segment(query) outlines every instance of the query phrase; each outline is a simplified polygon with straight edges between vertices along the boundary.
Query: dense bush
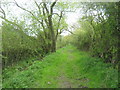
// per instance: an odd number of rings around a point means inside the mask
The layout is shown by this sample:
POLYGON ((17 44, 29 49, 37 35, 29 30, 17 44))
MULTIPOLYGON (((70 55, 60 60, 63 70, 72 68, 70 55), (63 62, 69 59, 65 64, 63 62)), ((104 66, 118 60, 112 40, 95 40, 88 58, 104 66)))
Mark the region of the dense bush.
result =
POLYGON ((89 50, 92 42, 93 36, 92 38, 93 32, 92 28, 91 28, 89 23, 87 22, 80 22, 81 27, 75 30, 73 36, 72 34, 73 40, 71 41, 78 49, 85 50, 89 50))
POLYGON ((67 45, 72 43, 73 37, 72 39, 71 35, 63 36, 59 35, 57 41, 57 48, 61 48, 67 45))
POLYGON ((4 22, 2 26, 2 47, 3 45, 2 49, 3 67, 9 65, 13 64, 14 62, 18 62, 20 60, 24 59, 28 57, 35 56, 39 56, 37 55, 42 54, 42 50, 38 41, 35 37, 29 36, 26 34, 21 30, 14 28, 16 27, 6 22, 4 22))
POLYGON ((104 59, 105 62, 113 63, 116 67, 116 65, 118 62, 118 46, 119 38, 118 40, 119 33, 117 20, 118 16, 117 15, 118 11, 118 7, 116 3, 88 3, 90 4, 85 4, 87 8, 88 7, 91 9, 84 8, 87 9, 88 14, 87 14, 80 19, 79 23, 80 27, 76 28, 73 35, 70 36, 74 38, 72 41, 72 43, 80 49, 83 50, 89 50, 91 52, 92 56, 96 56, 101 58, 104 59), (99 13, 94 13, 95 11, 99 13))

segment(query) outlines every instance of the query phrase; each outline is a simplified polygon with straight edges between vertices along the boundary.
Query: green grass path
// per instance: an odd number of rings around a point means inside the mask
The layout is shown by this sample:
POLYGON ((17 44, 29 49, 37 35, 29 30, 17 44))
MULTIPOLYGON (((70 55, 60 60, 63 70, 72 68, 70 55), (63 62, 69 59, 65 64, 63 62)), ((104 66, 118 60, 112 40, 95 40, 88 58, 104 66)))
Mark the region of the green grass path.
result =
POLYGON ((55 53, 54 53, 51 55, 44 58, 44 62, 46 60, 48 60, 50 64, 48 64, 48 66, 43 69, 42 76, 43 76, 41 80, 38 80, 38 82, 36 82, 37 87, 43 87, 43 88, 48 87, 46 88, 50 87, 49 88, 55 87, 54 88, 62 87, 60 88, 71 88, 75 87, 73 88, 81 87, 80 83, 77 79, 79 75, 78 73, 79 71, 79 67, 76 66, 76 61, 80 58, 78 57, 79 55, 79 51, 75 51, 77 50, 71 46, 67 47, 65 47, 59 50, 55 53), (39 85, 40 83, 40 86, 39 85))
POLYGON ((116 87, 117 83, 117 78, 116 73, 118 72, 111 68, 109 68, 109 70, 110 72, 108 72, 105 71, 108 71, 108 64, 107 66, 101 62, 98 61, 100 61, 99 59, 90 57, 86 52, 82 52, 78 51, 75 47, 71 46, 67 46, 56 51, 58 52, 56 52, 46 56, 42 61, 36 61, 27 63, 25 62, 20 62, 22 63, 4 70, 3 73, 3 87, 6 88, 28 88, 79 88, 106 87, 116 87), (109 77, 110 77, 112 76, 112 79, 109 80, 109 77), (112 74, 110 73, 111 72, 112 71, 112 74), (110 75, 111 75, 111 76, 107 76, 110 75))

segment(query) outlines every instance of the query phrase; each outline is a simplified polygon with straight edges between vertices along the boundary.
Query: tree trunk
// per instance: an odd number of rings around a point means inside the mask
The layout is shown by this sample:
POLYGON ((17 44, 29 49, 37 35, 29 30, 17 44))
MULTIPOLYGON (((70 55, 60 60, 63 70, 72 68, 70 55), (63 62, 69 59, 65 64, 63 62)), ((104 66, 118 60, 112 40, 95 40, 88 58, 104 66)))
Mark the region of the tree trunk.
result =
POLYGON ((51 52, 55 52, 56 50, 56 38, 55 33, 53 27, 52 20, 52 16, 50 16, 48 17, 49 23, 49 27, 51 35, 51 43, 52 41, 51 46, 51 52))
POLYGON ((56 40, 54 40, 56 39, 52 40, 52 48, 51 52, 56 52, 56 40))

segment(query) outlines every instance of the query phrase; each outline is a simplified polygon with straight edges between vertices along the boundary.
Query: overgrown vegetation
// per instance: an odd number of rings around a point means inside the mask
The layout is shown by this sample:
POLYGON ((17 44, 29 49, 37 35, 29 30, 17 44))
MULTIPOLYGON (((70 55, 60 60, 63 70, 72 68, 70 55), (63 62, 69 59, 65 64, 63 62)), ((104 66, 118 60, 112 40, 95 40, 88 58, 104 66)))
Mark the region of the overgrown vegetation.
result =
POLYGON ((3 48, 2 46, 3 63, 2 62, 3 67, 13 64, 15 63, 13 62, 17 62, 23 59, 26 59, 32 57, 38 56, 40 59, 39 55, 41 54, 43 55, 42 51, 43 53, 43 51, 41 47, 40 48, 40 44, 38 40, 38 39, 35 38, 31 36, 26 35, 22 30, 19 30, 15 29, 15 27, 14 26, 9 24, 10 23, 3 23, 2 30, 3 30, 2 34, 3 42, 2 41, 3 48))
POLYGON ((63 43, 66 39, 67 42, 67 43, 71 43, 78 47, 78 49, 83 50, 85 50, 90 51, 92 56, 96 56, 100 58, 104 59, 104 62, 113 63, 115 67, 118 63, 119 58, 118 57, 118 46, 119 40, 118 35, 119 37, 118 17, 118 3, 85 3, 83 4, 85 8, 84 8, 87 13, 79 20, 78 25, 74 26, 72 26, 76 29, 73 33, 73 34, 63 38, 65 39, 64 41, 63 39, 63 43), (89 8, 91 9, 88 9, 89 8), (96 12, 98 13, 95 13, 96 12))
MULTIPOLYGON (((85 2, 81 3, 75 2, 58 2, 58 0, 54 0, 53 2, 47 1, 41 1, 33 0, 32 4, 28 5, 29 3, 22 4, 16 0, 13 0, 13 2, 9 2, 6 0, 2 0, 4 1, 0 1, 0 20, 1 18, 0 30, 2 30, 2 49, 0 48, 2 58, 3 76, 3 88, 36 88, 55 87, 53 88, 61 87, 65 87, 69 88, 73 87, 78 88, 116 88, 118 83, 118 68, 119 60, 118 56, 119 48, 118 49, 120 31, 119 33, 118 14, 120 13, 119 6, 119 2, 105 2, 101 3, 97 2, 93 2, 89 3, 85 2), (78 20, 75 23, 71 24, 67 21, 70 14, 75 13, 78 20), (21 10, 21 15, 17 16, 13 15, 18 13, 14 11, 8 9, 14 7, 21 10), (66 31, 70 33, 67 35, 63 35, 66 31)), ((71 17, 69 21, 73 19, 71 17)))
POLYGON ((118 79, 118 74, 117 70, 112 68, 111 65, 112 64, 106 64, 102 62, 99 58, 94 58, 90 56, 89 55, 89 54, 85 52, 79 51, 74 47, 70 45, 71 46, 68 46, 58 50, 56 53, 52 53, 51 55, 47 55, 42 61, 34 60, 34 58, 29 60, 28 59, 28 63, 25 61, 20 62, 18 65, 8 68, 6 68, 3 72, 3 88, 46 88, 58 88, 62 87, 81 88, 85 87, 90 88, 115 88, 117 87, 118 79), (67 85, 64 83, 68 83, 67 85))

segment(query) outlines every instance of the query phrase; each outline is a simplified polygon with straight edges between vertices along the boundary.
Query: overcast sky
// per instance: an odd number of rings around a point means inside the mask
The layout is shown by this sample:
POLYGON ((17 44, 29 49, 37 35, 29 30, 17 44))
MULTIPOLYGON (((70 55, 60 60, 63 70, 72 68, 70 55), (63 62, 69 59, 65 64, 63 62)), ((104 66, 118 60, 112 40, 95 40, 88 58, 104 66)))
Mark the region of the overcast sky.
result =
MULTIPOLYGON (((16 6, 17 5, 12 4, 11 5, 7 7, 5 5, 6 10, 4 11, 8 11, 7 16, 7 18, 10 18, 12 16, 17 17, 17 18, 22 20, 23 19, 22 16, 25 12, 21 9, 16 6)), ((69 12, 65 15, 67 15, 66 23, 67 22, 69 26, 75 24, 77 22, 78 18, 80 15, 79 10, 75 11, 77 12, 69 12)), ((35 8, 33 4, 34 3, 33 0, 16 0, 19 5, 25 8, 30 9, 30 10, 35 8), (27 5, 24 4, 27 3, 27 5)), ((69 32, 63 32, 62 35, 68 35, 69 32)), ((14 0, 2 0, 5 1, 10 2, 14 2, 14 0)))
MULTIPOLYGON (((19 19, 22 19, 22 14, 26 13, 15 5, 14 4, 6 8, 8 12, 9 9, 10 12, 6 15, 10 17, 12 15, 18 18, 19 16, 19 19)), ((67 25, 72 25, 76 23, 80 15, 81 17, 82 15, 83 14, 79 12, 82 10, 79 9, 75 12, 71 12, 67 13, 67 17, 66 22, 69 24, 67 25)), ((35 8, 33 4, 33 0, 16 0, 19 5, 29 9, 34 9, 35 8), (27 5, 24 4, 27 3, 27 5)), ((83 1, 81 2, 86 1, 88 2, 93 0, 72 0, 71 1, 71 2, 80 1, 78 2, 83 1)), ((118 1, 120 0, 94 0, 95 1, 100 1, 98 2, 103 1, 110 1, 108 2, 113 1, 115 1, 113 2, 118 1)), ((8 2, 14 2, 14 0, 2 0, 1 2, 7 1, 8 2)), ((68 33, 69 32, 66 32, 62 33, 62 35, 67 35, 68 33)), ((60 1, 69 1, 67 0, 57 0, 60 1)), ((55 0, 51 0, 49 1, 53 1, 55 0)))

